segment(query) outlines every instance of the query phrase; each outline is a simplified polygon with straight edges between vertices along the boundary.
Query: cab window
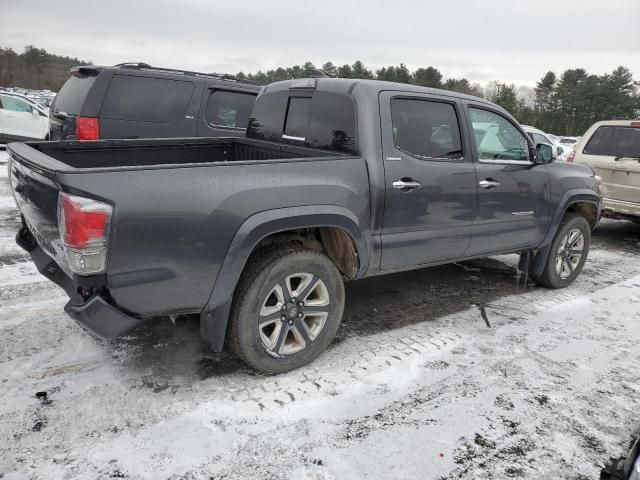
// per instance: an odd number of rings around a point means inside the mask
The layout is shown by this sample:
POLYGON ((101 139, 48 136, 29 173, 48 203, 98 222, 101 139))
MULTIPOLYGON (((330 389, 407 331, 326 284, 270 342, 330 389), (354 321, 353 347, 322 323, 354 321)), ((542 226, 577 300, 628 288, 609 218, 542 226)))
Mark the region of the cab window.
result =
POLYGON ((456 159, 462 157, 461 139, 456 112, 452 104, 413 98, 392 98, 391 103, 391 110, 394 144, 396 148, 415 157, 426 160, 445 160, 456 159))
POLYGON ((348 95, 322 91, 315 91, 304 96, 289 96, 289 91, 277 91, 259 96, 251 115, 247 129, 247 137, 288 143, 348 153, 358 152, 356 138, 356 114, 354 101, 348 95))
POLYGON ((526 138, 511 122, 501 115, 490 111, 472 107, 469 108, 476 148, 479 160, 500 160, 521 161, 525 162, 529 161, 529 146, 526 138))

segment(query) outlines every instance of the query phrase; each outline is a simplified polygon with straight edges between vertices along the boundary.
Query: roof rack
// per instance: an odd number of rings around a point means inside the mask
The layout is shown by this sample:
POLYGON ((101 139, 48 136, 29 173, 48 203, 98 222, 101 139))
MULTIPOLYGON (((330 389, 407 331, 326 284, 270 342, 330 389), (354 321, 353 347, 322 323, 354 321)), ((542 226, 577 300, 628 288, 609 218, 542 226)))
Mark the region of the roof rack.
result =
POLYGON ((239 79, 234 76, 229 74, 211 73, 206 73, 184 70, 159 67, 155 67, 143 62, 126 62, 124 63, 116 64, 115 67, 135 69, 168 73, 201 77, 212 78, 254 85, 259 85, 258 83, 249 80, 239 79))

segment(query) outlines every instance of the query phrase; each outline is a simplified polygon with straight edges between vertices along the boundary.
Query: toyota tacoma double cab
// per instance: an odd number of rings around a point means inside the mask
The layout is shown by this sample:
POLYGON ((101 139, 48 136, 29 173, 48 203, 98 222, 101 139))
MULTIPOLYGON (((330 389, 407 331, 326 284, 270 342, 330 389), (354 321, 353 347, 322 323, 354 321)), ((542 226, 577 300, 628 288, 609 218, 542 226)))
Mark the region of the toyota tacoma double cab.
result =
POLYGON ((104 338, 115 338, 149 317, 198 315, 201 335, 218 352, 227 344, 249 365, 264 372, 279 373, 308 364, 328 346, 339 328, 345 303, 344 281, 498 254, 521 253, 521 266, 536 283, 555 289, 571 285, 585 263, 600 210, 598 179, 589 167, 552 161, 551 145, 536 145, 505 110, 480 98, 410 85, 364 80, 313 78, 277 82, 263 88, 254 105, 244 138, 120 140, 85 142, 38 142, 8 145, 10 180, 24 222, 16 241, 29 253, 41 273, 65 289, 70 298, 64 310, 88 330, 104 338))

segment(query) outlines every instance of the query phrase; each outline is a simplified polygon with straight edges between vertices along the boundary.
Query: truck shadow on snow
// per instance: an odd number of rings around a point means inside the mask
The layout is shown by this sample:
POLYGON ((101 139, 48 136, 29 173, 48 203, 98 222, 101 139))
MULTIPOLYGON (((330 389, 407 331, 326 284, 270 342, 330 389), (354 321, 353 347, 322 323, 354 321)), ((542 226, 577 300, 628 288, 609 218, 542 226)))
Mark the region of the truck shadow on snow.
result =
MULTIPOLYGON (((366 336, 422 322, 436 322, 446 316, 508 296, 525 293, 521 281, 518 285, 516 267, 517 259, 515 255, 482 259, 353 281, 346 284, 346 307, 342 324, 336 337, 329 348, 340 348, 339 344, 348 338, 366 336)), ((144 322, 125 337, 111 344, 115 358, 121 359, 123 368, 145 371, 145 385, 158 392, 181 383, 185 385, 197 380, 237 373, 259 375, 226 350, 218 354, 211 351, 199 335, 197 321, 184 328, 175 328, 167 318, 158 318, 144 322), (159 382, 158 378, 173 379, 159 382)), ((640 226, 634 223, 605 220, 593 234, 593 249, 640 254, 640 226)), ((593 276, 593 272, 585 270, 582 274, 593 276)), ((538 288, 529 283, 527 290, 538 288)), ((478 312, 478 323, 483 321, 478 312)))

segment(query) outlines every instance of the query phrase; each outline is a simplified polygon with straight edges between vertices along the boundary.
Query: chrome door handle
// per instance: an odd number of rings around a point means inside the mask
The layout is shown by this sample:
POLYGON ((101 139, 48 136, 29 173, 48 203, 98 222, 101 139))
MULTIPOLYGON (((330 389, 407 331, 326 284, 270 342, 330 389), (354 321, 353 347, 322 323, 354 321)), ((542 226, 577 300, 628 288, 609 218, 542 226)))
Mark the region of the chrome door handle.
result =
POLYGON ((500 182, 490 179, 486 179, 481 181, 480 181, 478 185, 483 188, 488 189, 495 188, 500 186, 500 182))
POLYGON ((407 190, 411 190, 416 189, 421 187, 422 185, 420 182, 412 180, 395 180, 392 185, 394 189, 407 190))

